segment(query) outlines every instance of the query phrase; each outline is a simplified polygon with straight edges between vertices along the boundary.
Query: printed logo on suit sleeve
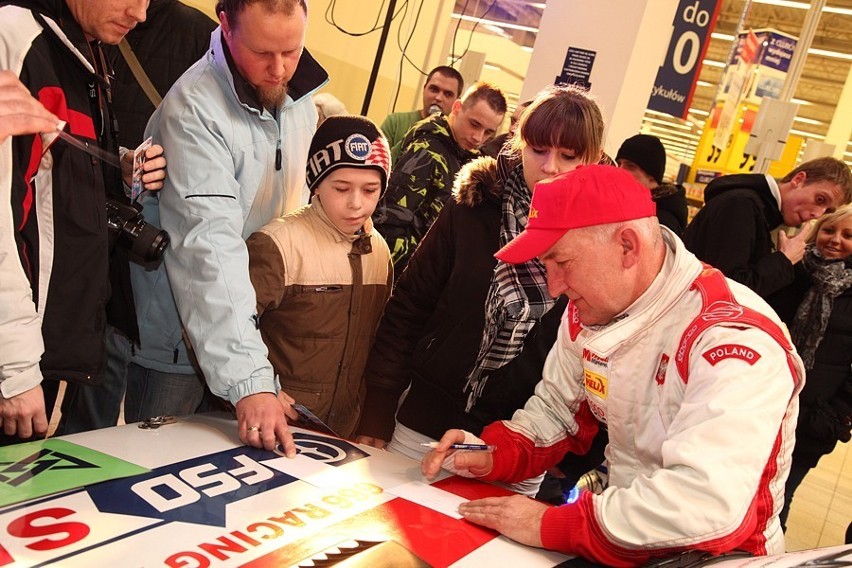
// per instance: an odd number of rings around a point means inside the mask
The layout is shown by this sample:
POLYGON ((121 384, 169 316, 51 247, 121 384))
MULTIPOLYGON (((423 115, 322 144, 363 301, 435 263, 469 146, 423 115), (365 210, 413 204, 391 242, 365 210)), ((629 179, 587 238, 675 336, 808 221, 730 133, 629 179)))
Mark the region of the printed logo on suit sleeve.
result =
POLYGON ((702 353, 702 357, 714 366, 721 361, 726 359, 733 358, 742 360, 750 365, 754 365, 762 356, 751 348, 743 345, 735 344, 723 344, 708 350, 702 353))

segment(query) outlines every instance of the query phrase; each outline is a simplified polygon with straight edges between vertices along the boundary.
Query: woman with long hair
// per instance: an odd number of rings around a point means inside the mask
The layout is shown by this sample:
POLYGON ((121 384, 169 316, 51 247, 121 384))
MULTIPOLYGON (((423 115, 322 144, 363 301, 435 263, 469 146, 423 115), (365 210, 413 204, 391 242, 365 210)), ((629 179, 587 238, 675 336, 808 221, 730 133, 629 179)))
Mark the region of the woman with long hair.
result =
MULTIPOLYGON (((464 166, 455 180, 454 195, 422 242, 398 282, 381 322, 366 371, 367 394, 356 441, 387 449, 418 459, 429 449, 424 444, 437 440, 449 428, 461 428, 476 433, 495 420, 508 419, 531 396, 556 335, 566 299, 553 299, 547 290, 544 266, 537 259, 517 266, 497 262, 492 255, 525 228, 534 184, 544 179, 602 159, 604 121, 597 105, 587 93, 575 87, 551 87, 540 93, 520 118, 519 126, 506 151, 497 158, 482 157, 464 166)), ((584 460, 576 461, 575 478, 602 462, 602 443, 584 460)), ((534 495, 540 482, 540 477, 515 489, 534 495)))

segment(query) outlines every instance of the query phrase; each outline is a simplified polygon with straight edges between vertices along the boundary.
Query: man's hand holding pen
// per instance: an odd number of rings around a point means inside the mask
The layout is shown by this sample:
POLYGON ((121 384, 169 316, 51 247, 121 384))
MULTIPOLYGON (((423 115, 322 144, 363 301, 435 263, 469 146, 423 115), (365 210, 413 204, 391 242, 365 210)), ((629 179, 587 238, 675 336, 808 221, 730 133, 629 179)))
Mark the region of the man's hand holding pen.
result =
MULTIPOLYGON (((515 495, 510 497, 493 497, 475 500, 460 504, 458 511, 468 521, 493 529, 522 544, 541 547, 541 526, 543 515, 550 506, 523 496, 515 495)), ((490 472, 493 466, 493 456, 496 449, 470 433, 457 429, 447 431, 433 449, 424 456, 421 462, 421 470, 424 476, 430 480, 435 478, 442 467, 458 475, 469 477, 481 477, 490 472), (453 445, 470 447, 475 449, 453 449, 453 445)))
POLYGON ((493 448, 486 445, 482 440, 471 434, 459 429, 452 429, 445 433, 435 448, 426 454, 421 461, 421 472, 428 479, 434 479, 443 467, 456 474, 466 477, 479 477, 485 475, 491 471, 493 463, 493 448), (489 448, 485 451, 475 451, 457 450, 451 447, 455 444, 475 445, 489 448))

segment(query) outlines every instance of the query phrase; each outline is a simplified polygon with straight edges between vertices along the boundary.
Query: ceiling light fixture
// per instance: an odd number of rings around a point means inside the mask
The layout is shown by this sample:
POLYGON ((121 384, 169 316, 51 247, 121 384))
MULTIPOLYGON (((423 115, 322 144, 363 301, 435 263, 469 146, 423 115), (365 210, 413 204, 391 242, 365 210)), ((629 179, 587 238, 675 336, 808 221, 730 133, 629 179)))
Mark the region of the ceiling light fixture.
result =
POLYGON ((475 22, 485 25, 489 24, 505 28, 531 32, 532 33, 537 33, 539 28, 533 27, 487 19, 484 19, 471 16, 454 13, 450 16, 455 19, 460 19, 464 21, 475 22))
POLYGON ((805 137, 821 140, 825 140, 825 136, 818 134, 810 132, 794 129, 790 129, 790 133, 805 137))
POLYGON ((798 117, 798 116, 794 118, 794 121, 802 122, 802 123, 814 125, 824 125, 825 123, 821 121, 803 117, 798 117))
MULTIPOLYGON (((826 50, 812 47, 808 49, 808 54, 834 58, 852 61, 852 54, 829 50, 826 50)), ((736 36, 715 32, 711 33, 712 38, 724 41, 733 41, 736 36)), ((848 10, 850 16, 852 14, 852 10, 848 10)), ((826 9, 827 12, 830 9, 826 9)), ((842 10, 838 8, 837 10, 842 10)))
MULTIPOLYGON (((810 4, 806 2, 801 2, 789 0, 754 0, 755 3, 798 9, 807 10, 811 8, 810 4)), ((852 15, 852 9, 828 6, 823 7, 823 12, 834 13, 844 15, 852 15)))
POLYGON ((691 133, 692 129, 688 126, 669 121, 652 118, 644 117, 643 120, 650 123, 657 124, 661 124, 666 126, 670 128, 685 130, 691 133))
POLYGON ((712 38, 727 41, 732 41, 734 40, 736 36, 728 34, 726 34, 718 32, 712 32, 711 35, 712 38))
POLYGON ((809 54, 818 55, 852 61, 852 54, 820 49, 816 48, 810 48, 808 51, 809 54))

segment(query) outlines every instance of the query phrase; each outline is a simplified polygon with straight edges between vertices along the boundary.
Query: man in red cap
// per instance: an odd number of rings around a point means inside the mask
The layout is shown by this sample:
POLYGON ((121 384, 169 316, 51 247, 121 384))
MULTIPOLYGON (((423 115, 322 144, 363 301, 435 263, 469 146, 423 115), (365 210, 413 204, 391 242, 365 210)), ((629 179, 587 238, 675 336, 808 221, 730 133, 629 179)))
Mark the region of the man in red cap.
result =
POLYGON ((583 453, 602 423, 608 430, 609 487, 600 495, 585 491, 575 503, 554 508, 520 496, 483 499, 463 504, 458 510, 467 520, 493 528, 519 542, 577 555, 608 566, 631 566, 697 549, 713 556, 737 549, 759 555, 784 553, 784 538, 777 515, 783 503, 783 483, 787 475, 804 369, 775 313, 755 293, 699 262, 668 229, 659 227, 650 193, 623 170, 607 166, 587 166, 536 185, 526 230, 495 255, 501 260, 515 264, 537 256, 546 264, 549 293, 570 298, 563 323, 534 395, 509 421, 496 422, 485 428, 480 439, 461 430, 449 430, 421 464, 425 476, 434 477, 442 465, 457 473, 490 481, 514 482, 553 465, 567 452, 583 453), (451 443, 487 443, 494 451, 451 451, 451 443))

